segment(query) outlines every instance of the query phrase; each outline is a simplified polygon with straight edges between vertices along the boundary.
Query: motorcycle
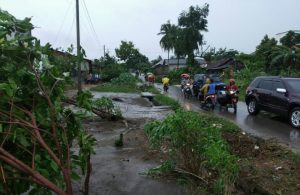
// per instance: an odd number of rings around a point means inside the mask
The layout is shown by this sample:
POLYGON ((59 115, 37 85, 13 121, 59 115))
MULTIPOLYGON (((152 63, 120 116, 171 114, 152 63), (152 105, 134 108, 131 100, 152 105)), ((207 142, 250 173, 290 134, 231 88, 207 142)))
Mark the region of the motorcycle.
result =
POLYGON ((192 95, 192 91, 190 83, 186 83, 188 84, 185 84, 183 88, 184 98, 185 98, 189 99, 192 95))
POLYGON ((214 110, 216 103, 216 94, 209 94, 211 95, 207 95, 204 100, 204 101, 201 102, 200 105, 201 103, 201 108, 209 111, 212 110, 214 110))
POLYGON ((228 92, 224 91, 221 91, 219 92, 217 100, 220 105, 220 110, 224 107, 225 107, 227 111, 229 107, 234 109, 234 113, 238 112, 237 111, 238 96, 239 92, 238 90, 229 90, 228 92))

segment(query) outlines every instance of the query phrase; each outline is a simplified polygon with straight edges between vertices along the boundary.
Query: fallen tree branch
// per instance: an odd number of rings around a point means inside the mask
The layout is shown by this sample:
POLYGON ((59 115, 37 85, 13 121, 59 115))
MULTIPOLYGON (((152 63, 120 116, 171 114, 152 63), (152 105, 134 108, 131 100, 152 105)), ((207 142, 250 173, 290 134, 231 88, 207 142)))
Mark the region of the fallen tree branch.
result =
POLYGON ((208 183, 208 181, 207 181, 203 178, 195 174, 184 170, 179 168, 175 168, 174 171, 180 173, 187 174, 192 176, 206 183, 207 185, 208 183))
MULTIPOLYGON (((122 119, 122 117, 117 115, 115 115, 104 110, 103 110, 93 107, 91 111, 98 116, 105 119, 115 120, 122 119)), ((70 98, 66 98, 64 101, 65 103, 73 105, 80 108, 82 107, 78 106, 77 102, 74 100, 70 98)))

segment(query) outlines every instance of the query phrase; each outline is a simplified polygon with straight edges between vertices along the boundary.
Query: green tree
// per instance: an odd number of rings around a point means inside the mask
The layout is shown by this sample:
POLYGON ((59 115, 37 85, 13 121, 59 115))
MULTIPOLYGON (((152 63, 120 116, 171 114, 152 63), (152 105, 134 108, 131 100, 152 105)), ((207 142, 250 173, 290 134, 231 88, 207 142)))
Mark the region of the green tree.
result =
POLYGON ((194 59, 195 55, 194 52, 199 49, 199 45, 203 45, 203 36, 200 31, 207 31, 207 22, 208 24, 207 18, 209 11, 209 6, 210 5, 206 4, 201 8, 198 6, 195 7, 193 6, 190 7, 188 12, 184 11, 181 13, 178 19, 178 24, 179 26, 182 30, 183 45, 182 45, 184 53, 188 56, 188 63, 192 65, 196 64, 194 59))
POLYGON ((119 59, 125 62, 128 68, 136 68, 137 64, 140 63, 149 63, 149 61, 147 57, 139 52, 139 51, 134 45, 131 41, 127 42, 125 41, 121 41, 121 43, 120 47, 115 49, 116 54, 119 59))
POLYGON ((170 23, 169 19, 166 24, 162 24, 161 26, 160 33, 157 34, 159 35, 163 35, 160 41, 160 44, 163 49, 168 52, 168 61, 169 59, 169 55, 170 51, 174 49, 175 47, 176 40, 178 31, 178 27, 175 25, 170 23))
POLYGON ((298 33, 293 32, 295 31, 288 31, 286 35, 280 39, 280 43, 285 46, 291 48, 291 47, 296 45, 299 44, 300 44, 300 34, 298 33))
POLYGON ((52 53, 49 43, 43 47, 37 39, 31 36, 29 32, 34 28, 29 19, 22 20, 18 20, 6 12, 0 11, 0 112, 0 141, 0 194, 21 194, 25 193, 34 194, 72 194, 72 178, 80 177, 74 172, 80 169, 84 175, 88 166, 93 144, 95 140, 83 129, 79 115, 66 108, 63 103, 66 99, 64 92, 67 83, 61 67, 51 63, 48 59, 46 54, 52 53), (77 141, 79 149, 75 152, 71 150, 72 144, 77 141))
POLYGON ((296 68, 296 63, 300 58, 300 54, 299 50, 295 50, 283 45, 278 45, 272 49, 272 51, 269 57, 270 57, 271 61, 270 64, 270 68, 275 68, 278 72, 283 69, 287 69, 286 68, 289 70, 292 68, 296 68))
POLYGON ((265 70, 269 70, 271 65, 271 56, 273 49, 277 46, 277 42, 274 38, 270 38, 266 35, 265 35, 261 42, 256 48, 255 54, 259 60, 263 61, 264 67, 265 65, 265 70))

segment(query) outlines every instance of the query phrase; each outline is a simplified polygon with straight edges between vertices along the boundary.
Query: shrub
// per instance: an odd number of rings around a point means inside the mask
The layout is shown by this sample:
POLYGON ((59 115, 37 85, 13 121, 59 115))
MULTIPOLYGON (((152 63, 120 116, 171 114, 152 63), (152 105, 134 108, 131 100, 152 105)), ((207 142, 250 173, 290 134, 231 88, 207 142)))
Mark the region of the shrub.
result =
POLYGON ((156 101, 160 104, 170 106, 173 111, 174 109, 174 111, 180 108, 181 108, 180 103, 177 101, 169 97, 162 94, 157 94, 154 99, 156 101))
MULTIPOLYGON (((179 110, 174 114, 170 115, 163 121, 157 121, 150 123, 145 126, 145 130, 149 138, 151 144, 156 147, 167 146, 167 150, 171 160, 173 161, 176 167, 193 174, 204 180, 214 180, 214 185, 208 187, 217 193, 230 193, 230 188, 234 183, 239 171, 236 157, 230 154, 227 142, 222 137, 222 132, 227 131, 223 124, 221 123, 216 123, 215 118, 208 115, 203 115, 193 112, 179 110)), ((230 127, 230 131, 235 130, 227 124, 226 126, 230 127)), ((217 120, 217 122, 221 122, 223 121, 217 120)))
POLYGON ((105 66, 102 72, 102 79, 104 82, 108 82, 112 80, 113 78, 117 78, 121 73, 126 72, 126 70, 124 66, 125 65, 119 64, 111 64, 106 66, 105 66))
POLYGON ((129 73, 121 73, 117 78, 113 78, 111 81, 112 84, 117 85, 124 85, 135 86, 138 80, 138 79, 131 74, 129 73))

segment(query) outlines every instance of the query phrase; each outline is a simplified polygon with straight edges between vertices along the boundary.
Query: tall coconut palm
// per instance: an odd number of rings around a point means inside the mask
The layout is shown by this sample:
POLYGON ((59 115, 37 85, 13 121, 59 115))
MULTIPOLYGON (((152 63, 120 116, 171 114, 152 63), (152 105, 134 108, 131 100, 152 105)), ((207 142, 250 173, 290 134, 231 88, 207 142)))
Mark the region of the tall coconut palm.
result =
POLYGON ((168 52, 168 62, 169 60, 169 55, 170 51, 174 49, 174 47, 176 40, 177 26, 170 23, 169 19, 166 24, 162 24, 161 26, 160 33, 157 34, 159 35, 163 35, 160 41, 160 44, 163 49, 168 52))

